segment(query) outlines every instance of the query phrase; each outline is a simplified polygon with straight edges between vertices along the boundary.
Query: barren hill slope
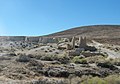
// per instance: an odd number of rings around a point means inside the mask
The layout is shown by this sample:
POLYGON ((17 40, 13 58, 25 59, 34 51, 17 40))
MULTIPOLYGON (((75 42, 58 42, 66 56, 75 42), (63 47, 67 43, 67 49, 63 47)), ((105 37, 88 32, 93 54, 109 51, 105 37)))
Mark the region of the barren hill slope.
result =
POLYGON ((38 42, 41 37, 45 38, 44 37, 50 38, 53 37, 66 37, 81 36, 86 36, 88 40, 89 39, 93 40, 93 39, 100 42, 105 43, 106 43, 110 44, 108 43, 120 45, 120 25, 94 25, 92 26, 88 26, 78 27, 74 28, 59 32, 43 36, 31 36, 32 37, 24 36, 0 36, 0 41, 25 41, 27 39, 29 41, 36 41, 38 42))
POLYGON ((93 26, 86 26, 74 28, 59 32, 47 35, 45 36, 50 37, 66 37, 77 36, 81 35, 79 36, 85 36, 89 38, 120 38, 120 25, 95 25, 93 26))

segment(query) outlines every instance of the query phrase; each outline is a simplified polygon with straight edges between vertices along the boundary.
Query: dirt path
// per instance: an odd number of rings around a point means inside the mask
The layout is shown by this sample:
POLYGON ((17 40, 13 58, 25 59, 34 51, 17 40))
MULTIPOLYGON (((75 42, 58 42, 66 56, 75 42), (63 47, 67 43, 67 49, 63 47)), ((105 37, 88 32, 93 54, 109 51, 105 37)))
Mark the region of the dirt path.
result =
POLYGON ((92 44, 89 45, 95 46, 97 49, 100 49, 100 52, 106 52, 108 54, 108 58, 120 58, 120 51, 116 52, 112 50, 105 48, 103 48, 104 44, 99 43, 95 41, 94 40, 92 44))

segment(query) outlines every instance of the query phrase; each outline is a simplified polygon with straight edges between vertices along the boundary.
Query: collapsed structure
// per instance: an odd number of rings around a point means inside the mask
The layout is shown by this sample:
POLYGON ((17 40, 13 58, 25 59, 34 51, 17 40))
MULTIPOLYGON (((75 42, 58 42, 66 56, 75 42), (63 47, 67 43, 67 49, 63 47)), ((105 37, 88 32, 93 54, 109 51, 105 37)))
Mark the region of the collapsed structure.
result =
MULTIPOLYGON (((73 37, 71 41, 70 43, 70 41, 66 42, 62 43, 64 44, 60 43, 63 45, 58 45, 58 48, 61 49, 66 49, 66 54, 67 52, 68 56, 79 56, 82 51, 96 51, 96 48, 91 46, 89 46, 87 45, 87 41, 86 37, 78 37, 80 38, 73 37)), ((91 55, 96 55, 96 53, 90 53, 91 55)), ((85 53, 83 54, 87 56, 89 53, 85 53)))
POLYGON ((74 45, 76 44, 76 39, 77 38, 73 37, 71 42, 66 45, 66 49, 68 50, 75 49, 76 46, 79 48, 86 48, 87 47, 86 38, 87 37, 82 38, 84 37, 79 37, 78 44, 79 45, 74 45))

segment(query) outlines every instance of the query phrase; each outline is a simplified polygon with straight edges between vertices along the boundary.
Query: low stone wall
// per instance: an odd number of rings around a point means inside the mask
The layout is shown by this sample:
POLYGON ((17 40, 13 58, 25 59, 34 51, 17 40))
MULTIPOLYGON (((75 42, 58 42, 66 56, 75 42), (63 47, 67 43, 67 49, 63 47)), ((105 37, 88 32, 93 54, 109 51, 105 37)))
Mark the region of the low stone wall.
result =
POLYGON ((26 37, 25 41, 30 42, 39 42, 39 37, 26 37))
POLYGON ((25 36, 0 36, 0 41, 25 41, 25 36))
POLYGON ((25 41, 25 36, 11 36, 7 39, 10 41, 25 41))
POLYGON ((58 39, 56 38, 40 38, 39 41, 41 43, 57 43, 58 41, 58 39))
POLYGON ((34 37, 30 36, 32 37, 24 36, 0 36, 0 41, 20 41, 33 42, 46 43, 57 43, 58 42, 58 38, 52 38, 40 37, 38 36, 34 37))

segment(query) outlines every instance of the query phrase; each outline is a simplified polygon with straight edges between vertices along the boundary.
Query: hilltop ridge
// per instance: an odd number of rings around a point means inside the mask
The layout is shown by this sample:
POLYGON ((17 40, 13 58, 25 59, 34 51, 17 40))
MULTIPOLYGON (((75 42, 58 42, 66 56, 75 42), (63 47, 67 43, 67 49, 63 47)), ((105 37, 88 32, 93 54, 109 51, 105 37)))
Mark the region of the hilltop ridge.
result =
POLYGON ((85 36, 89 38, 120 38, 120 25, 92 25, 90 26, 85 26, 73 28, 59 32, 47 35, 45 36, 50 37, 64 37, 79 36, 85 36))

